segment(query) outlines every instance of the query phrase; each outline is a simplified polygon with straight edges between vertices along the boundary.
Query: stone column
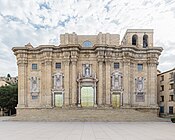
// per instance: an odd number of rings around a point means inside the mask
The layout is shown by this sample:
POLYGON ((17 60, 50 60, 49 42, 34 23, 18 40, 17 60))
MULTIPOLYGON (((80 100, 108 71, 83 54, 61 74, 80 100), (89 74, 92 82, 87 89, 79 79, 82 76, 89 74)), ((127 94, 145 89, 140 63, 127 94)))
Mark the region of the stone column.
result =
POLYGON ((25 62, 19 61, 18 64, 18 103, 17 107, 26 107, 27 105, 27 77, 26 73, 27 69, 27 62, 25 62))
POLYGON ((51 107, 52 105, 52 90, 51 92, 52 88, 52 60, 46 60, 45 63, 45 79, 46 77, 45 82, 45 88, 46 86, 45 91, 45 95, 46 107, 51 107))
POLYGON ((99 79, 98 84, 98 93, 97 97, 98 105, 102 105, 103 103, 103 61, 99 61, 98 64, 98 81, 99 79))
POLYGON ((110 92, 111 84, 111 72, 110 74, 111 68, 111 64, 110 60, 106 60, 106 81, 105 79, 106 83, 105 81, 106 85, 106 97, 105 95, 106 99, 105 102, 106 100, 106 105, 110 105, 111 103, 110 99, 111 99, 110 95, 111 96, 110 92))
POLYGON ((76 61, 72 61, 72 104, 74 107, 77 103, 77 62, 76 61))
POLYGON ((69 85, 70 81, 69 82, 70 78, 69 75, 70 69, 69 71, 70 60, 64 60, 64 91, 65 89, 64 96, 64 105, 65 107, 70 105, 70 92, 69 87, 70 89, 70 83, 69 85))

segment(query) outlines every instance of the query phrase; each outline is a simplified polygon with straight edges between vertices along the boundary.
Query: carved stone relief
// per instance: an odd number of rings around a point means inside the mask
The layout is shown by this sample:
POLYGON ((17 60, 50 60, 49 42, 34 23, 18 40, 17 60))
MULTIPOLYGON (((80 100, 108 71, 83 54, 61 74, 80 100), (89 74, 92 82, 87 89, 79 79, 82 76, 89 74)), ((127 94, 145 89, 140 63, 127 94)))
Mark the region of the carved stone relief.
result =
POLYGON ((54 75, 54 90, 61 90, 62 88, 63 78, 63 74, 62 73, 58 73, 54 75))
POLYGON ((136 92, 139 93, 144 92, 144 78, 142 77, 138 77, 135 79, 136 83, 136 92))
POLYGON ((122 90, 122 74, 119 72, 117 71, 113 73, 112 76, 112 90, 122 90))
POLYGON ((32 96, 38 96, 39 92, 39 78, 37 77, 31 77, 30 80, 30 91, 32 96))
POLYGON ((144 86, 144 78, 142 77, 138 77, 135 79, 136 87, 136 102, 144 102, 145 100, 144 86))
POLYGON ((83 64, 83 76, 88 77, 92 76, 91 75, 91 65, 89 64, 83 64))

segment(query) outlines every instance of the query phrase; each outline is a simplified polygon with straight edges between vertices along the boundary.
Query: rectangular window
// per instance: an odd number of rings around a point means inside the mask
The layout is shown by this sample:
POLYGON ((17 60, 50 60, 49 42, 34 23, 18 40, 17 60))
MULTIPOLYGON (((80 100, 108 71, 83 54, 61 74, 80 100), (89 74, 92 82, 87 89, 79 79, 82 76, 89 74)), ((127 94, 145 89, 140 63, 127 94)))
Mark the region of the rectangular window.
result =
POLYGON ((161 85, 161 91, 164 91, 164 85, 161 85))
POLYGON ((55 66, 56 69, 61 69, 61 63, 56 63, 55 66))
POLYGON ((173 89, 173 84, 170 84, 170 89, 173 89))
POLYGON ((138 64, 138 71, 142 71, 143 69, 143 64, 138 64))
POLYGON ((38 99, 38 96, 32 96, 32 98, 33 100, 38 99))
POLYGON ((119 63, 114 63, 114 69, 119 69, 119 63))
POLYGON ((173 114, 173 106, 169 106, 169 114, 173 114))
POLYGON ((160 113, 164 113, 164 106, 160 106, 160 113))
POLYGON ((170 79, 174 78, 173 77, 173 72, 171 72, 170 75, 170 79))
POLYGON ((37 70, 37 64, 32 64, 32 70, 37 70))
POLYGON ((170 101, 173 101, 174 100, 174 96, 172 95, 170 95, 170 101))
POLYGON ((164 75, 161 76, 161 81, 164 81, 164 75))
POLYGON ((161 96, 161 102, 164 102, 164 96, 161 96))

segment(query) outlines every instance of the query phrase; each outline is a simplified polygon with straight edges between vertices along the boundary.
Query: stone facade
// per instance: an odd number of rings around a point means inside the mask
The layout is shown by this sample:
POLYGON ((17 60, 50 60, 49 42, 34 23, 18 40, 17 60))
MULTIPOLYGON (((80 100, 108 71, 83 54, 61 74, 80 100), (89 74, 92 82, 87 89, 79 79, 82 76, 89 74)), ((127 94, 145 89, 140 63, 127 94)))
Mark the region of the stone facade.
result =
POLYGON ((159 72, 158 75, 157 82, 158 80, 158 91, 157 89, 158 93, 158 101, 160 109, 160 115, 163 116, 170 116, 175 114, 175 68, 172 69, 164 72, 163 73, 159 72))
POLYGON ((120 37, 118 34, 100 33, 97 35, 77 35, 76 33, 68 34, 68 33, 60 35, 60 46, 50 45, 41 45, 35 48, 30 44, 28 44, 23 47, 15 47, 12 49, 17 58, 18 70, 18 86, 19 86, 17 114, 20 110, 34 108, 55 108, 53 107, 67 108, 143 108, 158 109, 157 100, 157 71, 158 59, 162 51, 162 47, 153 47, 153 30, 149 29, 129 29, 124 36, 120 45, 120 37))

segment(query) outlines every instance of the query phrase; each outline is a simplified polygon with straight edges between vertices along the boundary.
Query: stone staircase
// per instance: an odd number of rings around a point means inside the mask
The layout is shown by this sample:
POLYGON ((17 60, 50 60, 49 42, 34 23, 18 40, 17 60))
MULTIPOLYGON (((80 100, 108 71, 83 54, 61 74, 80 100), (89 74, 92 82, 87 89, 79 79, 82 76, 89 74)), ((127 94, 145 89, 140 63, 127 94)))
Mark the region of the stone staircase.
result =
POLYGON ((155 110, 153 111, 133 109, 64 109, 55 108, 51 109, 24 109, 20 110, 20 113, 12 120, 29 121, 79 121, 98 122, 102 121, 109 122, 115 121, 120 122, 127 122, 151 121, 164 121, 163 119, 159 118, 155 112, 155 110))

